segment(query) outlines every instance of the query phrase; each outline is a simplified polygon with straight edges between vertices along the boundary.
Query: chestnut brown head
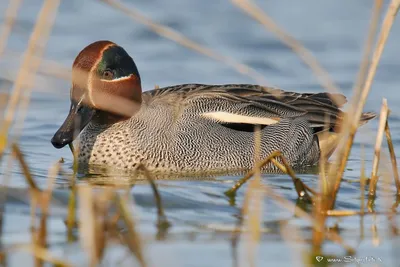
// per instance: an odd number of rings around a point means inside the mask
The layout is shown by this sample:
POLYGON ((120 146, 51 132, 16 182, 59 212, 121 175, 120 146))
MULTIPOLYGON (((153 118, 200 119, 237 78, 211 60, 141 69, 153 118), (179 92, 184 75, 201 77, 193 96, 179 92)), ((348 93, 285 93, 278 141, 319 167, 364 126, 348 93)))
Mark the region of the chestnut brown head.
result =
POLYGON ((110 41, 97 41, 87 46, 79 53, 74 62, 72 68, 72 84, 70 96, 71 102, 69 113, 63 124, 55 134, 51 141, 54 147, 61 148, 72 142, 75 138, 91 120, 97 120, 103 123, 109 123, 129 118, 136 112, 141 102, 141 82, 138 70, 134 61, 123 48, 110 41))

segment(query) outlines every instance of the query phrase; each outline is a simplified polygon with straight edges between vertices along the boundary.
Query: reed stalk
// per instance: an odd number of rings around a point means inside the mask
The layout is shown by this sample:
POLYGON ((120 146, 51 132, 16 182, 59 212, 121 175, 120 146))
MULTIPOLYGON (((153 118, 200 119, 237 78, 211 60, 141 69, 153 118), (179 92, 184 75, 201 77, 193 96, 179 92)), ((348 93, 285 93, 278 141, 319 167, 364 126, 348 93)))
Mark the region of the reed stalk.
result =
POLYGON ((384 18, 378 38, 378 42, 374 51, 366 80, 358 97, 358 94, 354 94, 354 99, 351 103, 358 103, 354 109, 354 113, 352 113, 352 118, 345 127, 341 129, 348 129, 349 132, 343 146, 339 148, 338 155, 338 162, 330 167, 329 174, 330 180, 334 182, 331 192, 331 200, 328 201, 327 206, 331 208, 334 206, 344 170, 347 162, 360 118, 368 95, 382 54, 396 15, 400 6, 400 0, 392 0, 389 6, 386 14, 384 18))
POLYGON ((382 142, 385 129, 385 126, 387 122, 388 111, 387 100, 383 98, 382 108, 381 108, 379 125, 376 139, 375 150, 372 173, 371 174, 371 178, 369 186, 369 196, 373 198, 375 198, 376 194, 376 188, 379 176, 377 174, 379 165, 382 142))

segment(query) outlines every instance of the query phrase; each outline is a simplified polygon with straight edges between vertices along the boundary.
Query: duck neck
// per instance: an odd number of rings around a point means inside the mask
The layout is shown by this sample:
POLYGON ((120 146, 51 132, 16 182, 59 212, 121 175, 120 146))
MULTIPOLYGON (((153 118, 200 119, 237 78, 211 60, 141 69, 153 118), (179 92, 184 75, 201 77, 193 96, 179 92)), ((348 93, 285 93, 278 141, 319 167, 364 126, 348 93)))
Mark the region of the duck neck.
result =
POLYGON ((94 123, 103 126, 107 126, 123 121, 128 120, 130 117, 117 114, 106 111, 98 110, 96 110, 96 113, 92 120, 94 123))

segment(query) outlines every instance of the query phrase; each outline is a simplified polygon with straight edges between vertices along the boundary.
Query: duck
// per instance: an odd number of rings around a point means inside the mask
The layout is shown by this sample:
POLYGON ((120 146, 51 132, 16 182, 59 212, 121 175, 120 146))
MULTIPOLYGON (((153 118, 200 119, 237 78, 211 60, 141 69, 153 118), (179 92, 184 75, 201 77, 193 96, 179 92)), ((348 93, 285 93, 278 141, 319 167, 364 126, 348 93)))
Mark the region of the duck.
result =
MULTIPOLYGON (((253 168, 257 157, 264 158, 276 151, 281 152, 290 166, 295 170, 318 164, 322 154, 331 156, 338 142, 339 126, 344 117, 343 106, 347 101, 344 95, 324 92, 314 93, 301 93, 285 91, 279 88, 250 84, 224 84, 218 85, 196 84, 183 84, 142 91, 140 74, 134 61, 124 48, 111 41, 101 40, 87 45, 76 57, 72 66, 72 85, 70 91, 70 108, 66 119, 51 139, 52 146, 59 149, 74 142, 77 152, 79 165, 88 166, 101 166, 113 169, 133 171, 144 165, 149 171, 179 173, 246 171, 253 168)), ((360 118, 360 126, 374 118, 377 114, 365 111, 360 118)), ((264 172, 273 172, 279 170, 271 163, 263 167, 264 172)))

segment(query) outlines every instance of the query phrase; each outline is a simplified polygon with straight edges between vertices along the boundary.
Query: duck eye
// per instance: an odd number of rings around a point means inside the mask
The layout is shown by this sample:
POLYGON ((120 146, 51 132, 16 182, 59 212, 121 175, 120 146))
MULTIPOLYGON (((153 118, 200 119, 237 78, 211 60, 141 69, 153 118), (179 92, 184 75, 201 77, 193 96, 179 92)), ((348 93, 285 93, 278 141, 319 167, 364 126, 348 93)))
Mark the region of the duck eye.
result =
POLYGON ((112 71, 108 69, 103 72, 103 77, 104 79, 108 79, 109 80, 113 78, 113 76, 114 76, 112 71))

